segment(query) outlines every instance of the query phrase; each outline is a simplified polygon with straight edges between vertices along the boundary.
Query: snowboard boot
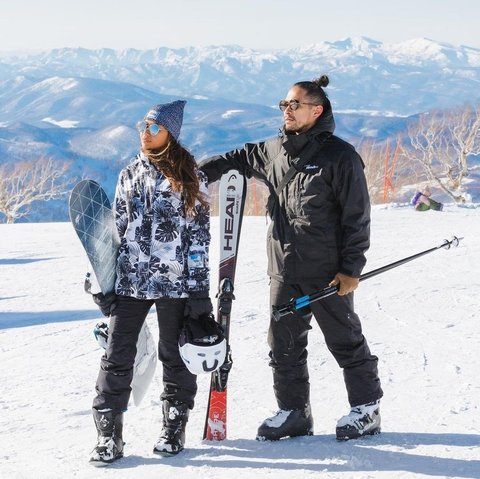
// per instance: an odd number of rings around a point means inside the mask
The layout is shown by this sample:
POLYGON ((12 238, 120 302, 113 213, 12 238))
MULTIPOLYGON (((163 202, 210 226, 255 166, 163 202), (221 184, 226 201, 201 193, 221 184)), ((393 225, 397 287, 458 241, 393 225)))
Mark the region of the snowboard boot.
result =
POLYGON ((275 441, 285 437, 308 436, 313 435, 313 418, 310 405, 307 405, 304 409, 288 410, 281 409, 273 416, 268 418, 262 423, 258 429, 256 439, 263 441, 267 440, 271 441, 275 441))
POLYGON ((349 414, 339 419, 336 428, 336 436, 337 440, 344 440, 355 439, 367 435, 373 435, 381 432, 381 418, 379 409, 380 399, 366 404, 352 407, 349 414))
POLYGON ((163 456, 172 456, 177 454, 184 449, 185 437, 185 428, 188 420, 189 410, 187 404, 176 401, 172 402, 164 399, 163 404, 163 427, 160 435, 154 447, 153 452, 163 456))
POLYGON ((123 456, 123 448, 124 444, 122 436, 123 426, 123 412, 115 415, 111 409, 103 410, 99 410, 93 409, 93 415, 98 434, 97 444, 91 453, 89 461, 93 466, 105 466, 110 464, 123 456))

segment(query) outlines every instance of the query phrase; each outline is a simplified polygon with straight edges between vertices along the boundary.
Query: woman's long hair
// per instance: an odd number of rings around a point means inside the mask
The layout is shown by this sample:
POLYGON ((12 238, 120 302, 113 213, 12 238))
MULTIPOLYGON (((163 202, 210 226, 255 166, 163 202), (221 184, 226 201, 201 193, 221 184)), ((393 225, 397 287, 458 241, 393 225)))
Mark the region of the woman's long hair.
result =
POLYGON ((144 153, 153 165, 155 165, 169 181, 174 191, 182 194, 185 206, 186 215, 192 217, 197 214, 195 207, 197 201, 205 208, 209 207, 208 201, 200 190, 199 179, 197 175, 197 165, 193 156, 178 142, 169 134, 169 142, 166 148, 159 150, 144 150, 144 153))

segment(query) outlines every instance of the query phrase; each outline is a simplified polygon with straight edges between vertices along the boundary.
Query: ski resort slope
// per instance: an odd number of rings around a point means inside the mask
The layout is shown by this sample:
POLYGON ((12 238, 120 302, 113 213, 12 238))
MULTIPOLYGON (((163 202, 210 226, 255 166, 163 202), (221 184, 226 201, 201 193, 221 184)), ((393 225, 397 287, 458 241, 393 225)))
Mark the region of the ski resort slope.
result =
MULTIPOLYGON (((151 451, 160 429, 161 367, 140 407, 131 406, 125 416, 125 458, 101 471, 86 462, 96 438, 90 410, 101 352, 91 331, 100 314, 82 288, 86 261, 72 227, 66 223, 0 225, 0 348, 2 393, 0 397, 0 477, 5 479, 104 478, 157 478, 211 479, 239 477, 271 479, 322 478, 328 479, 455 478, 480 478, 480 239, 480 209, 446 206, 444 212, 417 212, 405 206, 374 208, 372 215, 372 243, 365 272, 431 248, 454 236, 464 237, 458 248, 443 248, 361 283, 355 294, 357 307, 371 351, 379 357, 379 371, 384 391, 381 407, 383 434, 342 444, 334 439, 335 421, 349 411, 341 372, 325 346, 318 327, 315 323, 308 339, 312 408, 315 421, 315 436, 268 443, 254 440, 259 422, 276 411, 266 341, 268 322, 268 282, 264 244, 267 225, 265 218, 246 216, 242 232, 231 331, 234 363, 229 382, 228 439, 222 442, 202 441, 209 377, 199 376, 199 393, 187 427, 186 451, 174 458, 158 458, 151 451)), ((217 218, 212 218, 212 298, 215 294, 218 255, 217 218)), ((153 313, 147 318, 155 336, 158 332, 153 313)))

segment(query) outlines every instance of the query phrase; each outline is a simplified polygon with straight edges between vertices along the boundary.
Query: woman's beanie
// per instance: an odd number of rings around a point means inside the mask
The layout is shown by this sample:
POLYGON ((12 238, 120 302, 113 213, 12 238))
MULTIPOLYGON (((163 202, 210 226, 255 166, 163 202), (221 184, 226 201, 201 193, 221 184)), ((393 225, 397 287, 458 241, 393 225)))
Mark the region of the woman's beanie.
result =
POLYGON ((183 112, 186 101, 179 100, 169 103, 156 105, 149 110, 145 117, 145 120, 150 120, 165 127, 177 141, 183 121, 183 112))

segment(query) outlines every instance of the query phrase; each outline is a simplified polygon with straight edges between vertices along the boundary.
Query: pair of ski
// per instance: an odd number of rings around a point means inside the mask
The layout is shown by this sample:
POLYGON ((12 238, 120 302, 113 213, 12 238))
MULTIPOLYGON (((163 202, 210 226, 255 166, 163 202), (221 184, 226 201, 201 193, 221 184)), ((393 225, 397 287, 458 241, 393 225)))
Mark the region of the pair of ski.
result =
MULTIPOLYGON (((99 184, 91 180, 83 180, 75 186, 71 193, 69 203, 70 218, 76 232, 86 252, 102 293, 106 294, 114 290, 116 257, 118 252, 119 241, 110 203, 106 194, 99 184)), ((233 293, 236 263, 246 190, 246 179, 237 172, 230 172, 223 176, 220 182, 219 194, 220 244, 219 280, 217 320, 221 325, 228 343, 229 338, 230 316, 231 308, 234 297, 233 293)), ((230 348, 228 345, 226 360, 219 370, 212 372, 203 439, 212 440, 222 440, 226 438, 227 430, 227 379, 232 363, 230 348)), ((140 333, 137 348, 132 385, 132 394, 135 405, 139 405, 143 398, 153 377, 157 361, 155 343, 146 321, 140 333)), ((96 327, 96 334, 103 334, 107 325, 101 324, 96 327)))

